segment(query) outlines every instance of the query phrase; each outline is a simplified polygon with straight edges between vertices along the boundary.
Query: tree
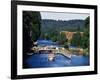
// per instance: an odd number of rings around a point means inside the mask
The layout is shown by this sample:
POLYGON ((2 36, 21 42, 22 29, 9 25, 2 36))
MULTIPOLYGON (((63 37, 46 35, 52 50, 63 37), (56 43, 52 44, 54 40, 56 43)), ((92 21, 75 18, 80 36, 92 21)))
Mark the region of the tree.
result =
POLYGON ((81 36, 80 32, 78 32, 74 34, 72 39, 71 42, 72 45, 79 46, 81 45, 81 36))
POLYGON ((90 17, 88 16, 85 20, 85 28, 88 29, 89 29, 90 23, 90 17))
POLYGON ((85 49, 88 48, 89 50, 89 27, 90 21, 90 17, 87 17, 85 20, 85 26, 83 31, 83 35, 80 34, 80 32, 78 32, 75 34, 74 35, 71 42, 72 45, 79 46, 85 49))
POLYGON ((88 17, 85 19, 85 23, 84 34, 82 40, 82 44, 81 44, 83 48, 88 48, 89 50, 89 31, 90 21, 90 17, 88 17))
POLYGON ((59 34, 57 39, 61 45, 62 44, 63 44, 69 40, 67 39, 65 34, 64 33, 60 33, 60 36, 59 34))
POLYGON ((48 38, 55 42, 57 41, 58 31, 57 31, 54 29, 49 29, 48 32, 48 38))
POLYGON ((36 41, 38 38, 40 34, 40 29, 41 21, 41 17, 39 12, 27 11, 23 11, 23 49, 24 53, 29 52, 31 47, 32 47, 33 41, 36 41))

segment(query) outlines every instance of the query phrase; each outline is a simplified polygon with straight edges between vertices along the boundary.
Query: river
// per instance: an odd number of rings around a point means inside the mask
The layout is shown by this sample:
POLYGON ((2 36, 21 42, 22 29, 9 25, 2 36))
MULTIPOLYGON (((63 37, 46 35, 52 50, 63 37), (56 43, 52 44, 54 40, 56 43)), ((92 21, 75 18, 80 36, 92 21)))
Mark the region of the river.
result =
MULTIPOLYGON (((41 54, 34 54, 27 59, 26 59, 25 63, 27 64, 28 68, 39 68, 54 67, 62 67, 77 66, 88 66, 90 62, 89 61, 89 57, 88 56, 76 55, 72 55, 71 59, 70 59, 66 57, 61 54, 59 54, 59 53, 55 55, 55 57, 53 61, 49 61, 48 58, 48 54, 47 53, 43 53, 41 54)), ((53 45, 60 46, 56 44, 50 40, 38 40, 38 45, 53 45)))

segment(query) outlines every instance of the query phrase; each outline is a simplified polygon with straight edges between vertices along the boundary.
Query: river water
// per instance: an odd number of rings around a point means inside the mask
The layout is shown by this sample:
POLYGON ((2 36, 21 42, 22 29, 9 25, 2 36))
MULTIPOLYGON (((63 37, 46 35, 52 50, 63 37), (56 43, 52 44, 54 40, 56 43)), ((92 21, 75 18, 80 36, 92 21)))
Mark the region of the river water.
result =
MULTIPOLYGON (((28 58, 25 62, 27 64, 28 68, 38 68, 53 67, 62 67, 77 66, 88 66, 89 64, 89 57, 88 56, 84 56, 80 55, 81 56, 77 55, 72 55, 71 59, 68 58, 63 55, 58 53, 57 55, 56 53, 54 60, 53 61, 49 61, 48 58, 48 54, 47 53, 43 53, 41 54, 34 54, 28 58)), ((54 45, 54 43, 50 40, 38 40, 38 45, 54 45)))

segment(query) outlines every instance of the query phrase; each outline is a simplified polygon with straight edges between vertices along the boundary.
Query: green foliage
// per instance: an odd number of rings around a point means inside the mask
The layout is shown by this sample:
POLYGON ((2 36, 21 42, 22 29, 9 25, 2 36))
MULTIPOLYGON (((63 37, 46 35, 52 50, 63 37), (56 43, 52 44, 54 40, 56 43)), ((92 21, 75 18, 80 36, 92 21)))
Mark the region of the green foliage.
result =
POLYGON ((32 41, 36 41, 38 38, 40 34, 41 18, 40 13, 39 12, 27 11, 23 11, 23 27, 27 29, 28 30, 28 34, 29 34, 32 40, 32 41))
POLYGON ((83 35, 80 34, 80 32, 78 32, 75 34, 74 35, 72 39, 71 44, 74 45, 79 46, 85 49, 86 48, 90 49, 89 48, 89 21, 90 23, 89 18, 88 16, 85 20, 85 26, 83 31, 83 35))
POLYGON ((89 48, 89 36, 88 32, 84 32, 84 34, 81 41, 82 42, 81 45, 83 48, 89 48))
POLYGON ((40 38, 48 40, 50 39, 55 42, 57 41, 57 38, 59 34, 56 30, 52 29, 49 29, 48 32, 42 32, 40 38))
POLYGON ((85 25, 84 34, 82 40, 82 47, 84 48, 88 48, 89 50, 89 28, 90 20, 89 19, 91 18, 87 17, 85 20, 85 25))
POLYGON ((35 42, 38 38, 40 34, 40 27, 41 23, 40 25, 41 19, 41 17, 39 12, 27 11, 23 11, 23 52, 25 53, 29 52, 31 47, 32 47, 33 43, 34 40, 35 42))
POLYGON ((57 40, 62 44, 63 44, 68 41, 67 40, 65 33, 64 35, 64 33, 60 33, 58 36, 57 40))
POLYGON ((83 20, 70 20, 66 21, 60 20, 53 20, 47 19, 43 19, 41 22, 41 30, 42 32, 46 32, 46 33, 50 30, 52 29, 52 31, 55 30, 59 32, 62 31, 73 31, 73 32, 78 30, 81 31, 83 30, 85 21, 83 20))
POLYGON ((47 33, 41 33, 41 34, 40 38, 48 40, 50 39, 55 42, 59 42, 59 44, 65 44, 63 43, 67 42, 66 35, 63 33, 59 34, 61 33, 56 31, 57 30, 51 29, 50 30, 49 29, 47 33))
POLYGON ((56 42, 57 40, 58 32, 56 30, 50 29, 48 35, 49 35, 49 39, 50 37, 52 41, 56 42))
POLYGON ((81 37, 82 39, 80 32, 78 32, 74 34, 72 39, 71 42, 72 45, 79 46, 81 45, 81 37))
POLYGON ((88 29, 89 29, 90 23, 90 17, 88 16, 85 20, 85 28, 88 29))

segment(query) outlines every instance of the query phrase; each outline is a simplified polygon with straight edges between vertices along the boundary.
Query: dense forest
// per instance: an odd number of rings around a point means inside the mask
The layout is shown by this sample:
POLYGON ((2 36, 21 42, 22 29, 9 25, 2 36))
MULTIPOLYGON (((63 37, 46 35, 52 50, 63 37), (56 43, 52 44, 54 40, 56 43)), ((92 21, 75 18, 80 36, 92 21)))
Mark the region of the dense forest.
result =
POLYGON ((77 31, 78 30, 83 31, 84 25, 85 25, 85 21, 83 20, 70 20, 66 21, 60 20, 53 20, 47 19, 43 19, 41 22, 41 31, 43 32, 47 32, 51 30, 60 31, 65 31, 63 30, 68 31, 77 31))
POLYGON ((65 21, 61 20, 56 20, 44 19, 42 20, 41 21, 41 34, 40 39, 50 39, 55 42, 58 42, 64 44, 63 42, 66 41, 66 35, 64 34, 60 34, 61 31, 69 31, 74 32, 79 31, 83 31, 83 30, 85 26, 85 20, 76 20, 78 19, 65 21))
POLYGON ((90 17, 87 17, 85 20, 85 25, 83 31, 84 33, 82 37, 79 33, 79 32, 78 30, 76 34, 74 34, 72 41, 71 39, 71 44, 74 45, 75 45, 84 49, 84 53, 86 53, 83 55, 89 55, 89 51, 90 43, 89 45, 90 39, 90 33, 89 35, 90 27, 89 29, 90 25, 90 17))
POLYGON ((39 12, 27 11, 23 11, 23 50, 25 53, 29 51, 32 46, 33 42, 37 40, 40 35, 40 31, 41 33, 40 29, 41 23, 40 24, 41 20, 41 17, 39 12))
POLYGON ((84 33, 82 37, 79 32, 78 30, 76 34, 74 34, 71 44, 78 46, 81 46, 83 48, 89 48, 89 25, 90 27, 89 23, 90 25, 90 20, 88 16, 85 20, 85 25, 83 31, 84 33), (80 41, 77 41, 78 40, 80 41))

